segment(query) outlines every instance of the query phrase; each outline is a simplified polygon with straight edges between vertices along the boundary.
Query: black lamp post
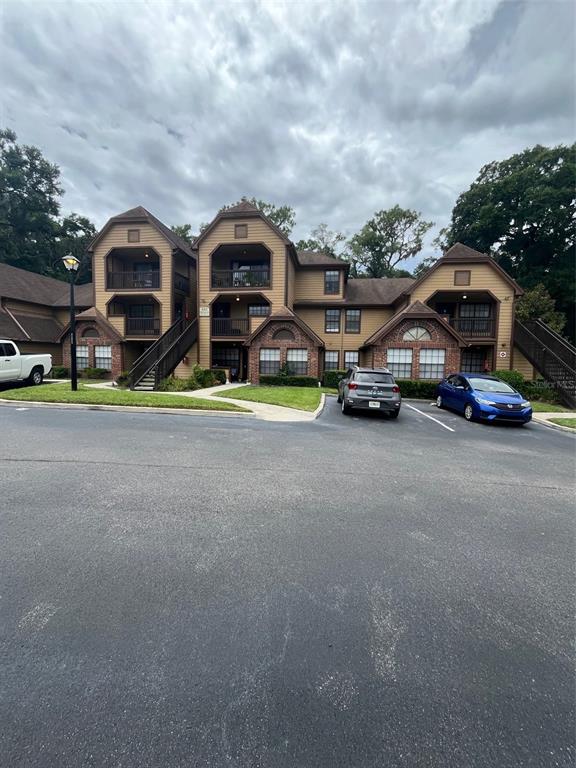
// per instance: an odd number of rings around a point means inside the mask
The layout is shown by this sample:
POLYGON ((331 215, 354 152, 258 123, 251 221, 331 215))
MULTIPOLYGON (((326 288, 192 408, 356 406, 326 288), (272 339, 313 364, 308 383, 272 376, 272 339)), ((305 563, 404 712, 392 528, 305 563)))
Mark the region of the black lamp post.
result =
POLYGON ((75 282, 80 262, 76 257, 70 253, 62 258, 64 265, 68 271, 70 276, 70 343, 71 365, 71 391, 77 391, 77 368, 76 349, 75 308, 75 299, 74 292, 75 282))

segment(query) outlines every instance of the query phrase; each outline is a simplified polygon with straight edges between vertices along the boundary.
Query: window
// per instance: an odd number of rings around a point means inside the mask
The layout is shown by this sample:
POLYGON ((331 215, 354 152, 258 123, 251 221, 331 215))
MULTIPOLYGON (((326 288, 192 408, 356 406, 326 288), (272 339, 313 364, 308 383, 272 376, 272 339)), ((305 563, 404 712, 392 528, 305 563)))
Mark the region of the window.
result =
POLYGON ((108 316, 123 316, 125 311, 124 305, 118 302, 113 301, 108 304, 108 316))
POLYGON ((84 330, 82 334, 82 338, 99 338, 99 334, 97 330, 94 328, 86 328, 88 329, 84 330))
POLYGON ((339 351, 330 351, 326 350, 324 357, 324 370, 337 370, 339 362, 339 351))
POLYGON ((412 349, 388 349, 387 354, 387 366, 395 378, 410 378, 412 374, 412 349))
POLYGON ((340 333, 340 309, 327 309, 325 312, 325 332, 330 333, 340 333))
POLYGON ((356 351, 345 351, 344 354, 344 364, 346 369, 347 369, 354 365, 358 365, 359 357, 359 353, 356 351))
POLYGON ((234 235, 236 239, 247 238, 248 236, 247 224, 236 224, 234 228, 234 235))
POLYGON ((254 304, 248 306, 248 315, 251 317, 262 317, 270 315, 270 306, 266 304, 254 304))
POLYGON ((5 343, 4 345, 0 344, 0 355, 4 357, 11 357, 16 355, 16 350, 14 346, 10 343, 5 343))
POLYGON ((307 375, 308 369, 308 349, 289 349, 287 352, 287 357, 286 359, 287 365, 290 375, 307 375))
POLYGON ((419 379, 442 379, 444 376, 445 360, 445 349, 422 349, 420 352, 420 368, 419 379))
POLYGON ((360 333, 361 317, 361 310, 357 309, 348 309, 345 313, 345 333, 360 333))
POLYGON ((424 328, 420 326, 414 326, 406 331, 403 336, 403 341, 426 341, 431 340, 430 333, 424 328))
POLYGON ((112 366, 112 346, 95 346, 95 368, 101 368, 107 370, 111 370, 112 366))
POLYGON ((394 381, 393 376, 389 374, 373 372, 361 372, 356 374, 355 381, 363 383, 382 384, 393 385, 394 381))
POLYGON ((77 370, 81 371, 86 369, 89 365, 89 347, 86 345, 78 345, 76 348, 76 352, 77 370))
POLYGON ((340 288, 340 274, 339 270, 329 270, 325 272, 324 293, 328 295, 338 295, 340 288))
POLYGON ((140 241, 140 230, 138 229, 129 229, 127 233, 127 238, 128 242, 133 243, 141 242, 140 241))
POLYGON ((292 331, 288 329, 280 329, 273 333, 273 339, 282 340, 294 341, 295 337, 292 331))
POLYGON ((139 305, 133 304, 129 305, 128 312, 129 317, 134 318, 154 318, 154 306, 151 304, 145 304, 139 305))
POLYGON ((490 318, 490 303, 467 303, 460 305, 459 312, 460 317, 465 318, 490 318))
POLYGON ((260 361, 259 370, 260 374, 278 374, 280 369, 280 349, 261 348, 260 353, 260 361))
POLYGON ((454 285, 465 286, 469 286, 470 284, 471 274, 470 270, 456 270, 454 273, 454 285))
POLYGON ((219 348, 217 347, 213 349, 212 358, 212 367, 221 368, 238 368, 240 357, 240 350, 237 348, 219 348))

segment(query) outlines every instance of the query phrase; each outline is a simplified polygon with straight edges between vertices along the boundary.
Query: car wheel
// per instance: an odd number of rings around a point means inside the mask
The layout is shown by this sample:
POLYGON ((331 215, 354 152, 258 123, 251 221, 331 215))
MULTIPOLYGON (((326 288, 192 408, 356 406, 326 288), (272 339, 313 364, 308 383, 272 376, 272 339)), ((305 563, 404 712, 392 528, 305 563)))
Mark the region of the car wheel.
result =
POLYGON ((340 405, 342 402, 342 398, 339 393, 337 397, 337 401, 340 405))
POLYGON ((472 406, 469 403, 465 405, 464 411, 464 416, 467 421, 472 421, 473 417, 473 410, 472 406))
POLYGON ((438 408, 442 408, 444 407, 443 400, 441 395, 438 395, 436 399, 436 405, 438 408))
POLYGON ((345 404, 344 400, 342 398, 341 405, 341 410, 344 415, 349 415, 351 412, 351 408, 345 404))
POLYGON ((34 368, 31 373, 29 379, 28 378, 29 383, 35 386, 41 385, 43 381, 43 372, 41 368, 34 368))

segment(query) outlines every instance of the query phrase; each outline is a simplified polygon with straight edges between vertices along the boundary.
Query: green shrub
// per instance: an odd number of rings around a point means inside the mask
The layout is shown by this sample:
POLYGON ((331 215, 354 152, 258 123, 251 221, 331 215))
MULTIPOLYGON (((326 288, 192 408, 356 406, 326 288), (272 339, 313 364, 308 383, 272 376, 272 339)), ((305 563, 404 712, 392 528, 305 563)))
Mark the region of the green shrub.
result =
POLYGON ((492 372, 490 375, 495 377, 507 383, 512 387, 521 392, 524 381, 524 377, 519 371, 513 370, 498 370, 492 372))
POLYGON ((528 381, 524 381, 520 389, 519 390, 523 396, 529 400, 540 401, 554 403, 559 402, 557 391, 552 384, 541 379, 540 380, 528 381))
POLYGON ((52 378, 69 378, 69 368, 64 366, 53 366, 51 372, 52 378))
POLYGON ((396 382, 400 389, 401 396, 406 398, 429 399, 434 399, 436 396, 436 389, 438 382, 434 381, 418 380, 398 380, 396 382))
POLYGON ((171 392, 191 391, 199 389, 200 387, 195 377, 193 375, 187 378, 178 378, 174 376, 171 376, 161 381, 158 387, 158 391, 171 392))
POLYGON ((129 386, 129 373, 128 371, 124 371, 115 379, 116 383, 119 387, 121 387, 125 388, 129 386))
POLYGON ((260 375, 260 384, 264 386, 282 386, 305 387, 318 387, 318 381, 315 377, 307 376, 291 376, 283 374, 277 375, 260 375))
POLYGON ((193 377, 196 381, 199 388, 207 388, 219 383, 214 374, 214 372, 208 369, 205 369, 198 365, 195 365, 193 369, 193 377))
POLYGON ((213 376, 216 380, 216 383, 221 384, 225 384, 226 382, 226 372, 222 369, 212 369, 211 371, 213 375, 213 376))
POLYGON ((327 370, 329 371, 324 371, 322 379, 322 384, 324 387, 337 388, 338 386, 338 382, 345 376, 346 372, 345 370, 327 370))
POLYGON ((95 368, 87 367, 80 373, 81 377, 88 379, 106 379, 110 377, 110 371, 105 369, 99 368, 95 368))

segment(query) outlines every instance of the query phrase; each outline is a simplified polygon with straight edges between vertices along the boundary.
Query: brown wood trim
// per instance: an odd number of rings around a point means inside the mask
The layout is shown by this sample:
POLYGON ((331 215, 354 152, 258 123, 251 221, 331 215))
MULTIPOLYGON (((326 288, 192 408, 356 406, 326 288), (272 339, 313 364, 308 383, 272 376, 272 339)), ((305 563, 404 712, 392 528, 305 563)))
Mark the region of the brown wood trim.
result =
POLYGON ((341 333, 342 321, 342 315, 341 308, 337 307, 333 308, 329 307, 325 310, 337 310, 339 314, 338 317, 338 331, 326 330, 327 322, 327 316, 325 311, 324 333, 332 335, 336 335, 341 333))
MULTIPOLYGON (((106 292, 120 290, 128 292, 137 291, 142 291, 142 289, 113 289, 108 287, 108 259, 112 252, 121 248, 125 250, 129 249, 140 250, 147 247, 140 244, 136 245, 129 245, 125 248, 124 246, 116 246, 110 249, 103 257, 104 263, 104 291, 106 292)), ((147 250, 154 252, 158 258, 159 270, 159 288, 147 289, 151 291, 161 291, 163 282, 163 266, 162 262, 163 258, 154 247, 150 246, 147 250)), ((94 291, 94 297, 95 299, 96 281, 93 279, 94 291)), ((94 259, 92 259, 92 270, 94 270, 94 259)), ((94 276, 94 271, 92 273, 94 276)))
POLYGON ((318 267, 318 271, 323 271, 323 296, 334 296, 343 297, 343 282, 342 275, 338 273, 338 289, 336 293, 328 293, 326 290, 326 276, 328 272, 339 272, 339 270, 328 267, 318 267))

